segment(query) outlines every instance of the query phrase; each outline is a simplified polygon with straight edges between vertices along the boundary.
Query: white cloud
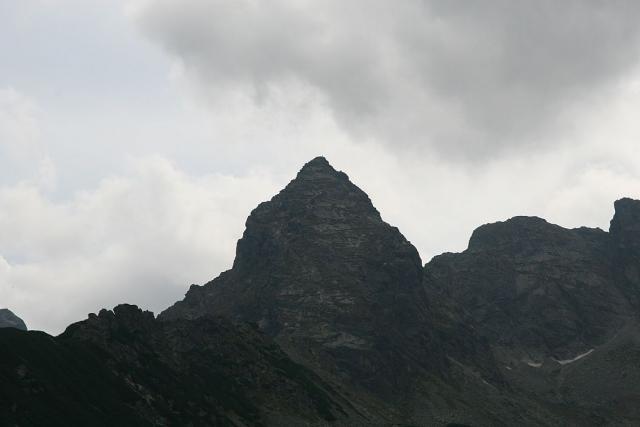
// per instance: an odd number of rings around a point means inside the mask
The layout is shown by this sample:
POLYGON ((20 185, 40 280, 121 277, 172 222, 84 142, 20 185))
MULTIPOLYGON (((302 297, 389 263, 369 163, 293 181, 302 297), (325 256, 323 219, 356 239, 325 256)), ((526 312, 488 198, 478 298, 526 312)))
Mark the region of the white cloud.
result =
POLYGON ((15 152, 18 156, 25 146, 31 146, 37 138, 39 133, 37 123, 35 116, 37 109, 33 102, 23 95, 19 93, 14 89, 9 87, 9 88, 0 89, 0 140, 4 148, 8 150, 10 154, 15 152))
POLYGON ((2 259, 0 267, 0 301, 25 318, 31 328, 59 332, 70 323, 84 318, 87 313, 122 302, 136 303, 156 311, 163 309, 181 297, 190 283, 203 283, 232 264, 236 239, 241 235, 246 214, 256 205, 274 193, 275 186, 268 176, 254 175, 242 177, 212 175, 195 178, 182 173, 164 159, 155 157, 132 161, 129 174, 103 180, 95 190, 76 194, 66 202, 51 201, 37 188, 24 185, 0 190, 0 244, 2 259))
POLYGON ((50 189, 55 186, 56 170, 41 144, 41 135, 38 117, 40 113, 39 109, 34 101, 10 87, 8 88, 0 88, 0 160, 0 182, 14 182, 22 180, 35 180, 41 187, 50 189))

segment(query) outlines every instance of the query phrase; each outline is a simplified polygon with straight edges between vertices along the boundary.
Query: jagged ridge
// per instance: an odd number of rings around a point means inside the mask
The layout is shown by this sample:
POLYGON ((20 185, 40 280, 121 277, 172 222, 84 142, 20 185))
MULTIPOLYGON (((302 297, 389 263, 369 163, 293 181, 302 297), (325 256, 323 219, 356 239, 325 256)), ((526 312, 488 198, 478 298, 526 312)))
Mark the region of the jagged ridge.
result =
POLYGON ((585 228, 568 230, 534 217, 517 217, 476 229, 464 253, 440 255, 422 267, 417 251, 396 228, 385 223, 364 193, 320 156, 305 165, 295 179, 270 201, 260 204, 249 216, 232 268, 204 286, 192 286, 183 300, 161 314, 158 320, 132 306, 121 306, 72 326, 58 339, 11 330, 0 331, 0 341, 13 345, 18 353, 0 354, 0 374, 7 379, 2 413, 9 422, 22 421, 51 407, 78 408, 77 393, 63 403, 51 399, 53 363, 32 354, 35 348, 70 358, 74 362, 61 364, 73 374, 65 389, 75 391, 88 375, 82 366, 95 367, 107 405, 89 406, 88 418, 103 410, 119 414, 121 421, 213 425, 289 425, 324 422, 372 425, 412 424, 417 425, 635 425, 639 423, 640 367, 640 201, 619 199, 609 232, 585 228), (40 400, 26 398, 43 389, 40 400))

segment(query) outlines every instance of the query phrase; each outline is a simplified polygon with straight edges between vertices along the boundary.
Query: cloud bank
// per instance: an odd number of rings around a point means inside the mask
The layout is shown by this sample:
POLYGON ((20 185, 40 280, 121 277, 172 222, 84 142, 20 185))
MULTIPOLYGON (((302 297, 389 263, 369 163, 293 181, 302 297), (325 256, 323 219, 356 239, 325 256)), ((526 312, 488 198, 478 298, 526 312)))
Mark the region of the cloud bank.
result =
POLYGON ((157 312, 182 296, 190 283, 207 281, 215 274, 228 268, 232 263, 236 240, 241 235, 246 213, 272 193, 275 187, 266 176, 250 176, 239 178, 217 175, 194 178, 179 171, 165 159, 152 157, 144 159, 132 160, 127 174, 103 180, 97 188, 77 194, 65 201, 53 200, 35 186, 26 184, 0 189, 0 301, 20 314, 32 329, 61 332, 69 323, 83 319, 88 313, 123 302, 134 303, 157 312))

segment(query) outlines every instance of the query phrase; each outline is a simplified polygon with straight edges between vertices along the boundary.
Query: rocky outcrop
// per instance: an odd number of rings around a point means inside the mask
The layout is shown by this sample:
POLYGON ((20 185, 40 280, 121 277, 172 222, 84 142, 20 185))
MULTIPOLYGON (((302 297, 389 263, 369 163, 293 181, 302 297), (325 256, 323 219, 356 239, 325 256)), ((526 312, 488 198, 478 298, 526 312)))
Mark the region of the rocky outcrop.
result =
POLYGON ((636 309, 636 313, 640 313, 640 201, 624 198, 615 202, 615 214, 610 224, 611 246, 611 252, 615 258, 614 268, 615 280, 636 309))
POLYGON ((0 309, 0 328, 14 328, 25 331, 28 329, 24 321, 13 313, 13 312, 8 309, 0 309))
POLYGON ((615 247, 621 250, 627 250, 636 253, 640 253, 640 200, 636 200, 624 198, 616 201, 614 205, 615 209, 615 214, 610 225, 610 231, 615 247))

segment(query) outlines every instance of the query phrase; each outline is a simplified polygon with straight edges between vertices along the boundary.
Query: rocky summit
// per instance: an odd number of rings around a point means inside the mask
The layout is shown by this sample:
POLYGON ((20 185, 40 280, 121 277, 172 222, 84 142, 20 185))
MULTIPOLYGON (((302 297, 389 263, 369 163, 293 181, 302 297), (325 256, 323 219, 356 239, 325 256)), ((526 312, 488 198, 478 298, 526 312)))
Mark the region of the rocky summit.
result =
POLYGON ((255 323, 294 357, 342 382, 373 390, 386 399, 402 398, 409 391, 414 374, 410 370, 438 366, 443 362, 433 345, 425 291, 421 283, 422 267, 418 252, 397 229, 384 222, 366 194, 350 182, 346 174, 334 170, 324 158, 319 157, 306 164, 292 182, 269 202, 262 203, 249 216, 244 234, 238 243, 233 268, 202 287, 192 286, 184 300, 162 313, 159 319, 193 318, 212 313, 229 316, 235 320, 255 323))
POLYGON ((464 252, 439 255, 423 266, 417 251, 398 229, 384 222, 367 195, 320 156, 307 163, 285 189, 250 213, 232 268, 203 286, 191 286, 184 298, 157 316, 126 304, 88 317, 54 338, 39 332, 0 330, 0 378, 0 425, 50 425, 53 419, 61 425, 397 426, 558 426, 640 426, 640 200, 617 200, 609 232, 588 228, 566 229, 534 217, 517 217, 475 229, 464 252))
POLYGON ((28 329, 24 321, 13 313, 10 309, 0 309, 0 328, 14 328, 25 331, 28 329))

